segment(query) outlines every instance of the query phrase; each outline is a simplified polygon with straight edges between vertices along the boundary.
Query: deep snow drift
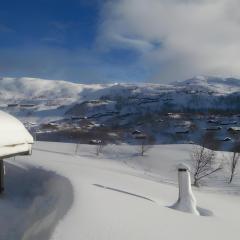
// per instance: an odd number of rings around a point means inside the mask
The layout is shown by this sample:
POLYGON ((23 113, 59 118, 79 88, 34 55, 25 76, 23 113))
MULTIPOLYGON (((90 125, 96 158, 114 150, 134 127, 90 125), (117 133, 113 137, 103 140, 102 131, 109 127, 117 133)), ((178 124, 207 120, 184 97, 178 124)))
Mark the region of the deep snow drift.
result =
MULTIPOLYGON (((77 156, 75 152, 77 146, 73 144, 37 142, 31 157, 18 157, 15 162, 9 159, 9 163, 28 168, 25 173, 34 179, 33 175, 41 175, 41 171, 54 172, 67 178, 72 183, 59 190, 57 195, 60 200, 66 198, 71 192, 71 184, 73 193, 73 202, 69 211, 58 221, 50 218, 47 222, 41 216, 36 228, 31 228, 31 235, 24 239, 36 239, 33 234, 41 232, 41 228, 53 222, 57 225, 52 234, 50 239, 59 240, 74 239, 78 240, 109 239, 119 240, 148 239, 194 239, 198 240, 207 239, 226 239, 238 237, 240 206, 240 197, 234 194, 239 193, 239 189, 227 189, 230 195, 219 193, 217 188, 213 185, 207 189, 205 187, 200 190, 194 189, 198 204, 203 210, 212 212, 214 216, 198 216, 169 208, 176 200, 178 196, 176 165, 181 162, 189 163, 189 152, 192 146, 188 145, 162 145, 156 146, 143 157, 136 154, 136 147, 125 145, 110 145, 105 148, 103 154, 97 157, 95 153, 95 146, 85 145, 79 145, 77 156), (43 168, 38 173, 38 167, 43 168)), ((11 201, 7 197, 0 200, 0 207, 9 203, 5 210, 13 208, 12 216, 15 216, 15 210, 11 201)), ((65 208, 69 201, 63 201, 62 205, 56 204, 56 212, 61 208, 65 208)), ((48 207, 48 200, 41 203, 38 209, 48 207)), ((26 216, 30 219, 35 217, 36 209, 26 216)), ((58 181, 57 181, 48 189, 50 196, 58 181)), ((35 185, 29 190, 31 192, 37 190, 35 185)), ((7 176, 10 180, 16 174, 12 174, 7 176)), ((17 202, 24 202, 23 195, 17 202)), ((22 223, 21 219, 15 219, 18 224, 22 223)), ((3 217, 1 213, 0 219, 3 223, 3 217)), ((13 187, 12 192, 17 191, 13 187)))

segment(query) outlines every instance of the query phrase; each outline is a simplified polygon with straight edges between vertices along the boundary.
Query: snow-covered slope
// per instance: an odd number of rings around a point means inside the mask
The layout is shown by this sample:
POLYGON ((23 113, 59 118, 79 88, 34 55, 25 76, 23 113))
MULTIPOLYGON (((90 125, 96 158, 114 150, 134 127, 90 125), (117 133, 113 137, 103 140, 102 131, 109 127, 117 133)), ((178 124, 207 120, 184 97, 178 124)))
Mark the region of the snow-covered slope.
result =
POLYGON ((34 78, 29 78, 25 77, 21 78, 12 78, 6 77, 0 78, 0 96, 2 100, 7 99, 25 99, 30 98, 34 99, 43 98, 51 99, 58 98, 73 98, 88 97, 82 95, 87 94, 91 94, 90 99, 108 94, 117 94, 122 96, 126 95, 130 92, 135 94, 139 93, 152 94, 165 90, 171 90, 179 88, 184 88, 203 89, 224 94, 236 92, 240 92, 240 79, 232 78, 223 78, 199 76, 180 82, 175 82, 169 85, 161 84, 90 84, 81 84, 57 80, 49 80, 34 78), (99 93, 97 95, 93 94, 97 92, 99 93))
POLYGON ((37 100, 57 100, 65 99, 66 103, 77 101, 92 100, 103 97, 123 97, 127 98, 131 96, 144 96, 153 97, 160 94, 165 94, 173 92, 193 90, 214 92, 216 94, 228 94, 240 91, 240 80, 231 78, 222 78, 198 76, 182 82, 176 82, 168 85, 158 84, 79 84, 65 81, 49 80, 30 78, 0 78, 0 95, 1 103, 19 103, 19 101, 23 101, 28 102, 28 101, 37 102, 37 100))
POLYGON ((99 84, 88 85, 71 83, 71 82, 55 80, 49 80, 33 78, 29 78, 23 77, 25 78, 0 78, 0 98, 3 100, 10 100, 14 101, 21 100, 53 99, 70 99, 77 100, 85 96, 82 96, 84 91, 89 89, 92 90, 97 90, 103 88, 103 86, 99 84))
MULTIPOLYGON (((132 154, 137 150, 132 146, 109 146, 105 149, 104 154, 96 158, 94 146, 83 145, 79 147, 77 155, 74 154, 75 150, 75 144, 51 143, 37 143, 32 156, 28 158, 24 157, 18 158, 16 162, 10 161, 11 166, 26 168, 24 176, 29 176, 33 179, 38 175, 44 177, 53 172, 68 179, 73 187, 63 184, 67 189, 61 188, 60 179, 51 183, 47 190, 54 193, 49 196, 45 193, 42 198, 37 195, 34 189, 27 191, 30 195, 35 193, 36 197, 31 206, 31 213, 27 212, 28 223, 31 218, 32 223, 24 233, 20 232, 18 239, 32 240, 41 239, 41 233, 49 230, 50 226, 56 226, 51 222, 56 220, 55 216, 64 207, 64 203, 53 205, 57 199, 65 198, 73 192, 73 201, 66 215, 57 223, 57 227, 53 229, 51 239, 64 240, 68 239, 75 240, 91 240, 96 239, 101 240, 112 239, 116 240, 151 239, 208 240, 213 239, 221 240, 238 238, 240 208, 239 197, 232 194, 239 194, 239 189, 235 186, 230 195, 216 193, 217 188, 213 187, 207 191, 194 189, 198 206, 203 216, 197 216, 168 208, 177 200, 178 194, 176 179, 177 175, 176 164, 180 162, 188 162, 190 146, 179 145, 167 146, 157 146, 144 157, 132 154), (35 215, 42 208, 47 215, 40 214, 37 220, 35 215), (41 167, 38 174, 36 167, 41 167), (43 201, 46 196, 47 200, 43 201)), ((15 188, 11 192, 12 199, 4 198, 0 205, 4 203, 5 208, 3 212, 12 207, 15 188)), ((0 223, 3 216, 8 216, 5 221, 15 215, 15 211, 7 211, 8 214, 1 214, 0 223)), ((16 221, 17 229, 25 222, 16 221)), ((69 208, 69 200, 65 203, 69 208)), ((7 229, 3 227, 1 234, 7 229)), ((18 203, 21 196, 17 195, 18 203)), ((13 171, 10 166, 8 172, 13 171)), ((52 180, 50 175, 47 180, 52 180)))

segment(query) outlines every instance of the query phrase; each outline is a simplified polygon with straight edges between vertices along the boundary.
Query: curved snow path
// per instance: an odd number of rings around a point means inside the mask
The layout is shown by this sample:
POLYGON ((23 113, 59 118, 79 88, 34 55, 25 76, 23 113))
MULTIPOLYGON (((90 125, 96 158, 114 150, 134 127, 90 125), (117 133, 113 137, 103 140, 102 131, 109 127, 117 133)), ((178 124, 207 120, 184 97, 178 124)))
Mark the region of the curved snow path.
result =
POLYGON ((0 224, 1 228, 0 235, 0 239, 9 240, 14 240, 18 239, 25 240, 44 240, 49 239, 52 232, 57 223, 66 213, 72 204, 73 200, 73 195, 72 186, 69 180, 51 171, 23 164, 10 160, 5 163, 7 175, 6 178, 6 189, 0 200, 0 224))

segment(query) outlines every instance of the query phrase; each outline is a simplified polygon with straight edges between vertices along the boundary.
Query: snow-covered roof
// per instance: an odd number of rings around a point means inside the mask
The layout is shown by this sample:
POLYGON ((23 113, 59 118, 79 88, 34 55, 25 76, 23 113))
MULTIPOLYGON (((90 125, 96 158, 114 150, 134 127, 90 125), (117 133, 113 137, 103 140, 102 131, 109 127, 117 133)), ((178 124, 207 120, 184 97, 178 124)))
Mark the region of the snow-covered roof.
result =
POLYGON ((178 169, 182 169, 190 171, 190 167, 185 163, 179 163, 177 166, 178 169))
POLYGON ((228 130, 231 131, 240 131, 240 127, 229 127, 228 130))
POLYGON ((31 152, 31 147, 33 143, 33 138, 21 122, 14 117, 2 111, 0 111, 0 157, 2 158, 15 155, 22 154, 27 154, 31 152))

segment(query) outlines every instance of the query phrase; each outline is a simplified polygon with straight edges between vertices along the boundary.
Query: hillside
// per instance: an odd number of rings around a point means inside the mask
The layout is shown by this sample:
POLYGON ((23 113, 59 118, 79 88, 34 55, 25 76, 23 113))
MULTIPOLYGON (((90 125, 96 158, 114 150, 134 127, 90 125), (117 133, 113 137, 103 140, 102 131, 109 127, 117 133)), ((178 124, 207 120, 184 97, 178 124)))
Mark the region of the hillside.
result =
POLYGON ((6 164, 8 174, 6 178, 6 198, 2 198, 0 206, 1 211, 0 220, 2 228, 0 234, 0 239, 18 239, 33 240, 53 239, 63 240, 70 239, 75 240, 138 239, 168 239, 191 240, 214 239, 223 240, 227 238, 238 239, 239 220, 239 178, 235 177, 233 185, 227 184, 225 178, 227 173, 215 174, 213 178, 206 179, 203 187, 193 189, 199 207, 204 215, 198 216, 168 208, 178 199, 176 164, 180 162, 189 162, 189 152, 193 146, 187 145, 156 146, 143 157, 136 155, 136 147, 127 145, 118 146, 114 145, 108 145, 100 156, 96 156, 94 146, 82 145, 75 153, 75 144, 38 142, 34 146, 32 157, 19 157, 15 160, 10 159, 6 164))
POLYGON ((240 80, 232 78, 222 78, 198 76, 182 82, 175 82, 171 84, 152 84, 148 83, 140 84, 80 84, 61 81, 26 78, 1 78, 0 83, 0 91, 1 109, 10 113, 21 119, 32 132, 38 132, 41 140, 59 140, 78 141, 85 143, 94 138, 102 138, 110 142, 124 142, 129 141, 129 133, 137 129, 149 135, 153 135, 158 143, 199 142, 206 129, 217 130, 215 135, 216 140, 222 140, 233 137, 226 132, 231 127, 238 127, 239 121, 240 94, 240 80))

